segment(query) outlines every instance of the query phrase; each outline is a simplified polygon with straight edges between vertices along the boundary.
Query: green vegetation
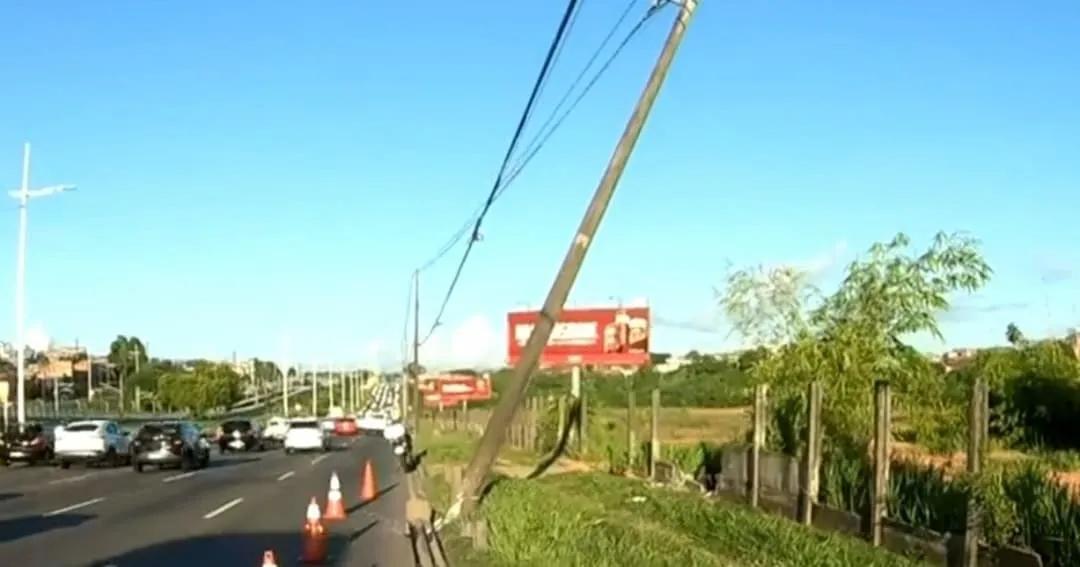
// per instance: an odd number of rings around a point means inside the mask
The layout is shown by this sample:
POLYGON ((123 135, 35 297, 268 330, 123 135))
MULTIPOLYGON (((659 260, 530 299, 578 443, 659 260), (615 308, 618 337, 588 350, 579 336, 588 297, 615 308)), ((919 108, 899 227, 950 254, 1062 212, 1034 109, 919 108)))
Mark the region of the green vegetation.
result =
MULTIPOLYGON (((902 439, 943 453, 962 449, 967 430, 966 411, 974 377, 983 377, 991 387, 992 433, 997 444, 1013 448, 1075 448, 1080 396, 1077 360, 1071 350, 1054 341, 1029 345, 1014 324, 1005 332, 1014 347, 983 352, 965 370, 949 372, 937 361, 925 358, 904 342, 916 333, 942 337, 936 317, 950 308, 950 298, 957 292, 978 292, 993 274, 979 253, 978 242, 963 236, 938 234, 926 250, 911 252, 909 239, 901 234, 888 243, 876 244, 848 267, 839 289, 827 296, 814 289, 805 273, 790 268, 745 270, 731 274, 721 302, 732 324, 747 340, 770 349, 770 354, 750 369, 751 382, 770 384, 769 442, 773 449, 797 456, 804 450, 805 394, 809 382, 820 380, 826 393, 822 421, 825 439, 823 496, 827 502, 864 514, 869 501, 868 442, 873 422, 872 384, 883 378, 892 384, 895 413, 903 417, 902 439)), ((1075 565, 1080 559, 1080 548, 1074 535, 1080 533, 1080 508, 1039 463, 1027 462, 996 465, 979 477, 969 478, 961 471, 943 471, 913 462, 893 466, 891 515, 918 526, 939 531, 961 532, 968 495, 974 494, 988 511, 983 537, 993 544, 1017 544, 1039 552, 1048 566, 1075 565)))
MULTIPOLYGON (((894 436, 905 459, 892 463, 889 516, 919 528, 956 534, 963 532, 968 498, 974 496, 986 512, 982 536, 989 544, 1028 547, 1039 553, 1048 567, 1080 564, 1080 507, 1059 471, 1075 471, 1080 458, 1080 364, 1073 349, 1076 339, 1032 341, 1013 323, 1003 330, 1009 345, 984 349, 974 356, 945 365, 916 351, 908 342, 916 335, 942 337, 938 317, 949 310, 957 294, 976 293, 990 281, 993 272, 980 254, 978 242, 966 236, 939 234, 923 249, 915 249, 905 234, 873 246, 847 267, 838 287, 829 294, 815 287, 808 274, 789 267, 744 269, 731 273, 718 299, 733 327, 753 348, 731 356, 689 355, 690 363, 665 376, 647 369, 626 378, 587 373, 583 382, 590 415, 588 457, 603 459, 616 471, 624 467, 626 450, 625 409, 628 389, 634 390, 639 408, 647 405, 651 388, 660 388, 666 413, 681 409, 686 415, 662 418, 665 436, 705 414, 706 409, 748 405, 754 384, 769 383, 768 448, 800 457, 804 448, 806 391, 810 381, 821 380, 825 394, 822 420, 825 443, 820 500, 836 508, 866 515, 869 505, 870 471, 868 443, 873 422, 873 382, 885 378, 893 388, 894 436), (949 458, 965 449, 969 397, 975 377, 982 378, 990 388, 990 460, 982 475, 971 477, 949 458)), ((733 439, 713 413, 715 437, 709 438, 706 424, 693 425, 700 444, 685 436, 672 445, 664 439, 664 456, 688 472, 715 465, 717 445, 733 439)), ((565 374, 551 373, 537 375, 530 393, 546 397, 567 394, 569 380, 565 374)), ((548 403, 548 416, 541 421, 542 448, 554 443, 554 403, 548 403)), ((645 463, 645 449, 638 447, 636 463, 645 463)), ((506 372, 493 376, 497 392, 506 372)), ((638 413, 639 431, 644 432, 644 413, 638 413)))
POLYGON ((481 512, 489 525, 489 548, 483 552, 472 550, 456 537, 446 542, 457 563, 480 566, 560 565, 598 567, 636 565, 675 566, 825 566, 854 565, 871 567, 914 565, 902 557, 874 549, 860 540, 820 533, 781 518, 766 515, 735 504, 704 500, 693 494, 649 489, 638 481, 597 473, 570 473, 532 480, 500 479, 486 500, 481 512))

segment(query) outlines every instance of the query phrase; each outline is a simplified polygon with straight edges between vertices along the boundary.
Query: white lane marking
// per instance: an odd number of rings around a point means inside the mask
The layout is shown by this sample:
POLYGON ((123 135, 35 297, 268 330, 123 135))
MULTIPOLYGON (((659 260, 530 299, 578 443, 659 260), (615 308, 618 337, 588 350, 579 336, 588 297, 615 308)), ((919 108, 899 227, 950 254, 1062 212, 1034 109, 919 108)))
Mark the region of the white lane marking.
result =
POLYGON ((96 498, 58 509, 43 514, 43 517, 52 517, 83 508, 105 501, 105 496, 96 498))
POLYGON ((277 479, 278 482, 283 481, 295 475, 295 471, 289 471, 280 475, 277 479))
POLYGON ((195 475, 195 472, 187 472, 167 477, 161 480, 164 483, 168 483, 189 478, 195 475))
POLYGON ((322 461, 323 460, 329 457, 330 456, 327 452, 327 454, 323 454, 316 457, 311 460, 311 465, 315 465, 322 461))
POLYGON ((207 513, 202 517, 205 519, 211 519, 221 514, 238 505, 243 502, 244 498, 237 498, 207 513))
POLYGON ((48 485, 49 484, 58 484, 76 482, 90 477, 92 475, 90 473, 86 473, 81 475, 73 477, 65 478, 49 481, 48 485))

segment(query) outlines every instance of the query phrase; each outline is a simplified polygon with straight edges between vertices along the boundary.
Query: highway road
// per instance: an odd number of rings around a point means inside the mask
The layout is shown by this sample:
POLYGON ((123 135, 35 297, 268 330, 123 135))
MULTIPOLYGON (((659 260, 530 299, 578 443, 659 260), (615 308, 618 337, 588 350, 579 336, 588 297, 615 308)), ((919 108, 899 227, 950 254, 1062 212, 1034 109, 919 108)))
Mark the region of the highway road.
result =
POLYGON ((341 480, 345 506, 350 511, 348 519, 328 525, 332 558, 328 564, 343 567, 394 567, 412 564, 412 555, 405 532, 406 484, 388 445, 382 439, 359 437, 336 452, 286 456, 280 451, 214 457, 210 468, 187 473, 171 470, 136 473, 128 467, 102 470, 75 468, 64 470, 43 467, 0 469, 0 556, 3 564, 57 567, 216 567, 257 566, 265 550, 275 550, 280 567, 299 565, 300 534, 309 500, 314 496, 324 508, 331 474, 335 471, 341 480), (379 491, 378 499, 363 506, 358 500, 364 459, 371 459, 379 491))

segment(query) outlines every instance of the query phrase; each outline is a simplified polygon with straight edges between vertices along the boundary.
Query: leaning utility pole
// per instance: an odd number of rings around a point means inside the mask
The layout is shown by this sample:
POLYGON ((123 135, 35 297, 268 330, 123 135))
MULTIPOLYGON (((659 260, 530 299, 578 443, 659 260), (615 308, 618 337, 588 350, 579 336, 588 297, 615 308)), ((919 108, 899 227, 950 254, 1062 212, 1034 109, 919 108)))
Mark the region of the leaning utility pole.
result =
POLYGON ((420 343, 419 332, 419 309, 420 305, 419 284, 419 270, 415 270, 414 274, 413 299, 413 330, 412 353, 412 362, 409 374, 413 382, 412 387, 413 401, 412 416, 413 424, 412 429, 414 437, 418 435, 420 426, 422 405, 423 401, 420 389, 419 350, 420 343))
POLYGON ((697 0, 681 0, 679 12, 648 82, 620 139, 602 179, 575 235, 558 273, 545 301, 536 325, 523 349, 507 391, 503 393, 491 416, 463 479, 461 492, 450 512, 468 514, 475 508, 479 492, 505 438, 506 433, 523 399, 542 352, 559 317, 591 243, 596 233, 650 112, 697 5, 697 0))

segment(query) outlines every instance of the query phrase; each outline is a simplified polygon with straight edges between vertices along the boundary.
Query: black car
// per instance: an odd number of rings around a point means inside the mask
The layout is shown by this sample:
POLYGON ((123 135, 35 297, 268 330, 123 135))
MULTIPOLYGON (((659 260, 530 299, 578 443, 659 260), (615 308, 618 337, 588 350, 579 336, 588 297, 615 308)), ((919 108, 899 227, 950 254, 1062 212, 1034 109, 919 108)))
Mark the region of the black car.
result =
POLYGON ((208 467, 210 459, 210 446, 198 426, 191 422, 183 421, 144 424, 135 434, 131 443, 131 456, 132 468, 137 472, 143 472, 145 466, 150 465, 160 468, 178 467, 184 470, 208 467))
POLYGON ((232 451, 259 451, 263 449, 261 432, 259 426, 254 420, 246 419, 236 419, 223 422, 219 427, 217 433, 217 442, 220 454, 232 451))
POLYGON ((20 462, 26 463, 31 466, 39 464, 50 464, 53 460, 54 441, 52 428, 42 423, 28 423, 21 429, 17 426, 10 427, 0 434, 0 466, 7 466, 13 463, 20 462))

